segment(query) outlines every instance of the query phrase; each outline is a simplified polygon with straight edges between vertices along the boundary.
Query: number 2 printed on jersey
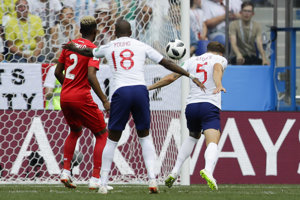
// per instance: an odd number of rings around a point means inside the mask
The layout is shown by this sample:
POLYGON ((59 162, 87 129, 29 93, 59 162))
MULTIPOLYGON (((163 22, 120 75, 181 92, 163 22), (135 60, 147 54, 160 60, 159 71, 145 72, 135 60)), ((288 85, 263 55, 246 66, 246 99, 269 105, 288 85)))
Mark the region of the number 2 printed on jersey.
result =
POLYGON ((78 58, 76 54, 72 54, 68 57, 70 57, 70 59, 74 61, 72 65, 71 65, 67 68, 65 77, 72 80, 75 78, 75 75, 70 72, 76 67, 76 66, 78 62, 78 58))

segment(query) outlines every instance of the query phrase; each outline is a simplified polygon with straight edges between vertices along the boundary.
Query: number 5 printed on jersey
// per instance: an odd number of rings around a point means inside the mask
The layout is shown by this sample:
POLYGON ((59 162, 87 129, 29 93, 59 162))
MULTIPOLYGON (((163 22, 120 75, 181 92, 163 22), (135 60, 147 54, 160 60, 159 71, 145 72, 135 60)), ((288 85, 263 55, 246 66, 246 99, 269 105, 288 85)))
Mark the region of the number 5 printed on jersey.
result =
POLYGON ((207 65, 207 62, 203 63, 205 64, 197 64, 196 74, 197 73, 204 73, 204 81, 203 79, 202 84, 204 84, 207 80, 207 71, 206 70, 201 68, 202 67, 207 65))

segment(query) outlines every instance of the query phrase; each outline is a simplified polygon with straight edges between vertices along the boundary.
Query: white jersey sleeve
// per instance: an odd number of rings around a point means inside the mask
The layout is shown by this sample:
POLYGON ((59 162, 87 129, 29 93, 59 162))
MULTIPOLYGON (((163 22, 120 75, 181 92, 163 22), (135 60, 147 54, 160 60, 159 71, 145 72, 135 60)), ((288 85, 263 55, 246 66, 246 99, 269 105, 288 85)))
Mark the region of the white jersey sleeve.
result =
POLYGON ((109 45, 101 45, 100 47, 96 48, 93 49, 93 53, 94 57, 98 58, 102 58, 105 57, 105 54, 108 49, 109 49, 109 45))
POLYGON ((150 46, 146 44, 145 43, 146 49, 146 56, 153 61, 153 62, 158 63, 163 59, 163 55, 162 55, 156 50, 150 46))

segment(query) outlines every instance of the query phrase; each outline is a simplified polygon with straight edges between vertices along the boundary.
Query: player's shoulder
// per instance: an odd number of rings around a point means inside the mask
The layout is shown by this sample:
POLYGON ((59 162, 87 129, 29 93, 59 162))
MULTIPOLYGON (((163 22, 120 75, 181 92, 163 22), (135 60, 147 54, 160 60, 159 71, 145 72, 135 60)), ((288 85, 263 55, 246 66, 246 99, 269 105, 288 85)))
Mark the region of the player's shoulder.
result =
POLYGON ((189 58, 184 62, 187 63, 197 62, 197 60, 199 56, 193 56, 189 58))
POLYGON ((78 44, 80 47, 85 48, 96 48, 97 46, 89 40, 83 38, 80 38, 72 40, 72 42, 78 44))
POLYGON ((216 63, 220 63, 221 65, 226 67, 228 63, 227 59, 224 57, 220 55, 213 55, 214 62, 216 63))

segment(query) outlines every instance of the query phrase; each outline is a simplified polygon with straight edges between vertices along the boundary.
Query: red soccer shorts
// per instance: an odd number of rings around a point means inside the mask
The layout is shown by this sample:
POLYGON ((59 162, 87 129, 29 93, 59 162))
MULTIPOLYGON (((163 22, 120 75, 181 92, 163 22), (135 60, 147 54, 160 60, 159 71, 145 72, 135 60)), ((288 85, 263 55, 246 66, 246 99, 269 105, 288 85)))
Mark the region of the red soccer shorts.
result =
POLYGON ((96 103, 92 101, 86 102, 65 102, 61 101, 61 107, 65 118, 67 122, 71 129, 77 129, 82 126, 83 126, 91 130, 94 134, 99 132, 105 128, 106 124, 104 120, 104 116, 102 112, 98 107, 96 103))

